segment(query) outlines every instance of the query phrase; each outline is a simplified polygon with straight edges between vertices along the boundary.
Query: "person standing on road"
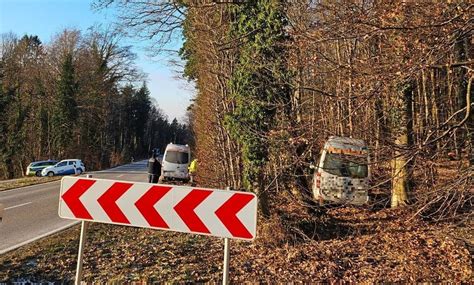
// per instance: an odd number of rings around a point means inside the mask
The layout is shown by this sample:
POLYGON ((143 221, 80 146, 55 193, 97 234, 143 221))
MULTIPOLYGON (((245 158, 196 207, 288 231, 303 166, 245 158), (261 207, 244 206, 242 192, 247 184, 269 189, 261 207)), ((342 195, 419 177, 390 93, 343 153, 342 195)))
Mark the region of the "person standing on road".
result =
POLYGON ((157 158, 155 152, 153 152, 152 156, 148 161, 148 170, 149 178, 148 182, 151 183, 157 183, 158 181, 158 179, 161 174, 161 164, 157 158))
POLYGON ((197 170, 197 164, 198 160, 196 159, 194 159, 190 164, 188 168, 188 172, 190 177, 190 183, 194 183, 194 177, 197 170))

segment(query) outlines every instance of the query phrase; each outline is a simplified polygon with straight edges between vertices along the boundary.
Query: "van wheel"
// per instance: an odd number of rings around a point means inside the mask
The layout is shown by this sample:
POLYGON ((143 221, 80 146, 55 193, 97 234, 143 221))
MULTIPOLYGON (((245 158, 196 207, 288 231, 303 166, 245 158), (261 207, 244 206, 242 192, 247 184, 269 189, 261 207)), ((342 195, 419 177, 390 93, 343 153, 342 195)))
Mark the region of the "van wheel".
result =
POLYGON ((47 176, 50 177, 54 176, 54 172, 51 171, 47 173, 47 176))
POLYGON ((36 170, 35 176, 40 177, 41 176, 41 172, 39 169, 37 172, 36 170))

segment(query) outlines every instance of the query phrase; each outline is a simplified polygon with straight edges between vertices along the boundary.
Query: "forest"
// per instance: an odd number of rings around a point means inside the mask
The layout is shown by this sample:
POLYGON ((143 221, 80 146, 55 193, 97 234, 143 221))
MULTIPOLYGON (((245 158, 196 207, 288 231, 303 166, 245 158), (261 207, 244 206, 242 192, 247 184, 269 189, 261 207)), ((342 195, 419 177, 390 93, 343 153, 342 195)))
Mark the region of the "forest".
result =
POLYGON ((195 140, 195 151, 200 162, 199 180, 206 185, 248 190, 258 194, 262 213, 267 217, 278 210, 279 198, 289 196, 298 200, 307 208, 314 208, 310 193, 311 181, 310 162, 317 160, 324 141, 332 135, 360 138, 368 143, 371 155, 372 192, 386 194, 390 206, 396 207, 420 202, 441 216, 454 215, 472 204, 473 136, 472 96, 473 64, 473 5, 467 1, 412 2, 408 1, 284 1, 269 0, 249 1, 125 1, 102 0, 94 2, 97 9, 118 8, 121 25, 133 36, 153 39, 152 49, 159 54, 171 41, 182 38, 184 42, 179 54, 185 63, 183 76, 196 83, 198 93, 190 109, 189 119, 195 140), (438 205, 443 211, 434 210, 438 205))
POLYGON ((96 27, 84 32, 77 30, 66 30, 59 32, 48 44, 44 44, 37 36, 31 35, 18 36, 10 33, 1 35, 0 59, 0 141, 0 179, 9 179, 23 176, 29 163, 37 160, 75 158, 82 159, 88 170, 96 170, 129 162, 133 159, 147 158, 152 148, 164 148, 168 142, 187 142, 190 136, 186 126, 175 119, 170 122, 159 107, 158 103, 151 98, 143 75, 134 63, 136 57, 129 46, 120 46, 120 36, 114 32, 96 27))

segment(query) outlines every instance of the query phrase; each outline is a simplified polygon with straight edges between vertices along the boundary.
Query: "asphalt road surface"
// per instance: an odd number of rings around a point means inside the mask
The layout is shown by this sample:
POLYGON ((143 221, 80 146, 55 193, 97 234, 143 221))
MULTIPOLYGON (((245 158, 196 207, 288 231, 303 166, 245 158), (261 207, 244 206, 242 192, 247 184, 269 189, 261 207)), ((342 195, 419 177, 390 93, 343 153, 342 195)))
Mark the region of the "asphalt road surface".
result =
MULTIPOLYGON (((0 224, 0 254, 4 253, 69 227, 80 222, 59 218, 58 211, 60 187, 60 181, 24 187, 0 192, 0 204, 4 205, 3 221, 0 224)), ((94 178, 114 179, 128 181, 147 182, 146 165, 147 161, 145 160, 103 171, 91 173, 94 178)))

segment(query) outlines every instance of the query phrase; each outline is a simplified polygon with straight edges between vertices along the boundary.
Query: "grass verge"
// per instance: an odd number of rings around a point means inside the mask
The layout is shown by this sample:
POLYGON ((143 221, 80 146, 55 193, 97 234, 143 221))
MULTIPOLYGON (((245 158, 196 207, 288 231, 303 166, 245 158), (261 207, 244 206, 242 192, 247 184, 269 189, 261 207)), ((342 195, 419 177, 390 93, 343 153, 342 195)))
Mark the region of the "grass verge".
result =
POLYGON ((39 177, 33 176, 31 177, 25 177, 16 179, 6 180, 0 181, 0 191, 8 190, 32 185, 41 184, 54 181, 60 180, 62 177, 57 176, 53 177, 39 177))

